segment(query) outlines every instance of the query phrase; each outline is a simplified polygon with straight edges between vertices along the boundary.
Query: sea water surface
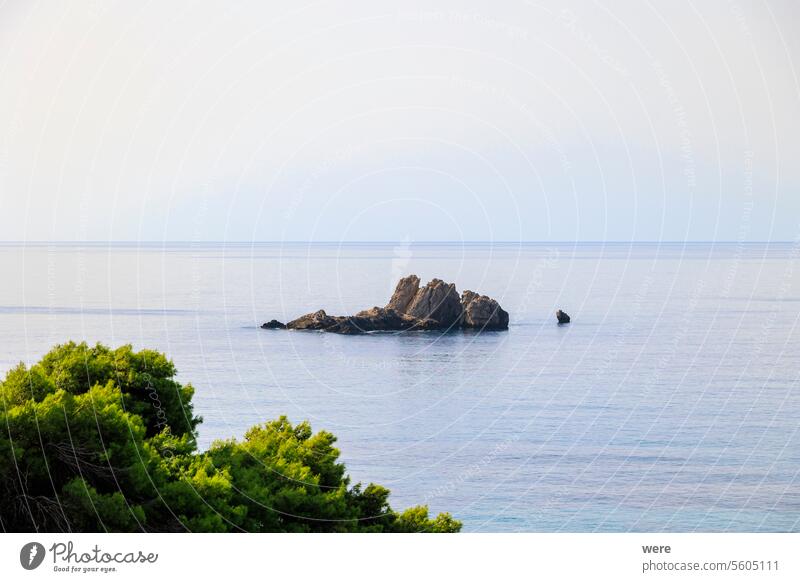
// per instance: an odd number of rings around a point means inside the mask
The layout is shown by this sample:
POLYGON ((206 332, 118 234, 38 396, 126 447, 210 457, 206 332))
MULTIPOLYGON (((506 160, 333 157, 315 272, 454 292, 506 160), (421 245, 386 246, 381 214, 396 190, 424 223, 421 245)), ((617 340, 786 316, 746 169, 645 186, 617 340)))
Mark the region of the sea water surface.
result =
POLYGON ((181 381, 195 385, 202 448, 219 438, 241 437, 248 427, 283 414, 336 433, 344 462, 355 481, 378 482, 390 488, 395 509, 425 502, 434 511, 449 511, 464 522, 466 531, 800 531, 800 251, 792 244, 515 244, 400 244, 251 243, 247 244, 0 244, 0 372, 20 361, 34 362, 54 344, 70 339, 164 350, 176 363, 181 381), (435 276, 498 299, 511 316, 509 332, 371 334, 359 336, 261 330, 258 324, 273 318, 285 321, 319 308, 340 315, 387 302, 397 279, 412 272, 426 281, 435 276), (558 327, 553 312, 560 307, 572 316, 572 324, 558 327))

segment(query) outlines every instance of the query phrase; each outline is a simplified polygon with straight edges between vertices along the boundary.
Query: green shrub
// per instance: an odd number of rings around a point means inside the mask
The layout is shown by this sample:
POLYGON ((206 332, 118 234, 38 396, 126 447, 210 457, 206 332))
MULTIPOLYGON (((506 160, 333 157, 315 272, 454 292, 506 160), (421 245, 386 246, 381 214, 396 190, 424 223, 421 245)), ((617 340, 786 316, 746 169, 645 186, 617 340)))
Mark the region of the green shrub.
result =
POLYGON ((113 350, 99 344, 93 347, 70 342, 56 347, 29 369, 22 364, 9 371, 0 387, 0 525, 4 531, 64 532, 68 531, 327 532, 457 532, 462 526, 447 513, 430 518, 426 507, 415 507, 398 514, 388 505, 389 490, 377 485, 352 485, 334 445, 337 437, 325 431, 314 434, 307 421, 293 426, 285 417, 249 429, 243 441, 216 441, 207 452, 197 451, 197 427, 202 420, 193 413, 193 387, 175 382, 176 367, 162 354, 149 350, 134 352, 130 345, 113 350))

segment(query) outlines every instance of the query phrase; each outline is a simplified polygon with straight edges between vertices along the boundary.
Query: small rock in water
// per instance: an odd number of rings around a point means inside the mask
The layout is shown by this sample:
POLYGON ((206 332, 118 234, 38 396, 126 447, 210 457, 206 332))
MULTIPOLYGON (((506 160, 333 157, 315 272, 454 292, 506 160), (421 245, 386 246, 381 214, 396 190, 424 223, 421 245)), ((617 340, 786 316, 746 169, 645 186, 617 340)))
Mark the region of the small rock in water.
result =
POLYGON ((274 319, 261 325, 261 328, 266 329, 286 329, 286 325, 274 319))
POLYGON ((566 313, 559 309, 556 313, 557 319, 559 324, 565 324, 570 323, 570 316, 566 313))

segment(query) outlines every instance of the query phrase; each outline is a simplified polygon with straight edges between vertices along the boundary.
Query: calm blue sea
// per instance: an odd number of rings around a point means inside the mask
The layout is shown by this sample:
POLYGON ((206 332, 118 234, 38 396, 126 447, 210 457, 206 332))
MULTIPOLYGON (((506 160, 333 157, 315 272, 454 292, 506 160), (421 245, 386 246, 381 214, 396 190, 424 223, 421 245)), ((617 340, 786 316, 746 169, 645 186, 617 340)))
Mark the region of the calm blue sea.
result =
POLYGON ((219 438, 240 437, 249 426, 283 414, 335 433, 352 478, 388 485, 396 509, 420 502, 463 519, 466 531, 800 531, 800 248, 787 244, 421 244, 408 241, 394 244, 0 244, 0 367, 3 372, 20 360, 33 362, 54 344, 69 339, 157 348, 169 354, 180 370, 180 379, 196 386, 196 408, 205 420, 200 429, 202 447, 219 438), (259 323, 274 318, 284 321, 320 308, 339 315, 386 303, 398 278, 413 272, 426 281, 435 276, 497 298, 512 317, 508 333, 381 334, 347 337, 327 334, 260 330, 259 323), (553 312, 560 307, 573 317, 572 325, 557 327, 553 312))

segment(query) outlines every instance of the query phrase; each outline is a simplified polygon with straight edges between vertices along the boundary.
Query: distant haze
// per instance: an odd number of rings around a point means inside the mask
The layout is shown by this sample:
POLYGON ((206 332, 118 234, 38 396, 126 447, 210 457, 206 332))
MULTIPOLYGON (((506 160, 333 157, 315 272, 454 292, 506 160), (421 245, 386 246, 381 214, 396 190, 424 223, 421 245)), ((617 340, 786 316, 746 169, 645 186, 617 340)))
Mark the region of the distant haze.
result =
POLYGON ((71 2, 14 0, 0 3, 0 240, 244 241, 263 240, 379 241, 496 240, 795 240, 800 232, 800 85, 798 78, 800 6, 794 1, 616 2, 382 2, 71 2))

